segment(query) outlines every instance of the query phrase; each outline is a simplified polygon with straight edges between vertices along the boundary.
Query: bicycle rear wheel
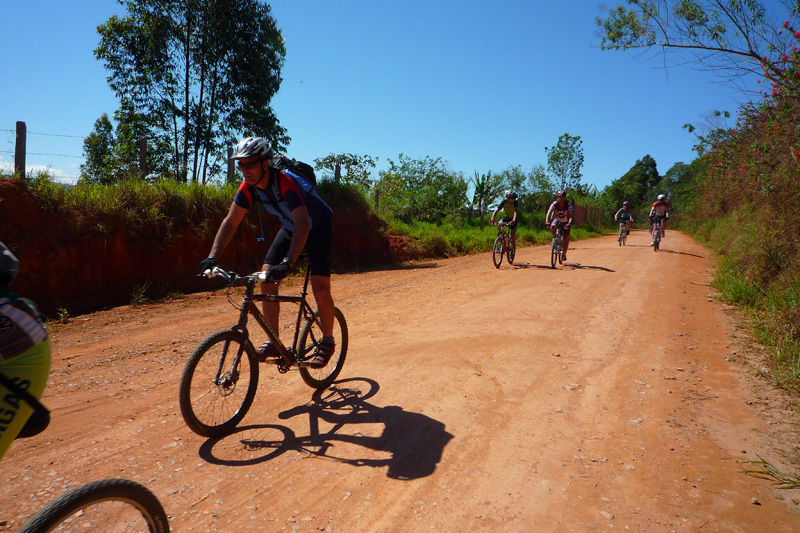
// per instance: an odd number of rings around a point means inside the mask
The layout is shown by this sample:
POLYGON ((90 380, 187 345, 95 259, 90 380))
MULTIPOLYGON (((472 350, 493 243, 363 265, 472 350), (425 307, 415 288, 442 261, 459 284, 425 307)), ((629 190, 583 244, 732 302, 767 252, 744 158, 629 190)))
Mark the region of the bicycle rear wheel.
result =
POLYGON ((493 263, 496 268, 499 268, 502 262, 504 250, 503 241, 502 236, 498 236, 494 241, 493 250, 493 263))
MULTIPOLYGON (((338 376, 342 369, 347 354, 348 344, 348 328, 343 314, 339 308, 334 309, 334 323, 333 334, 336 344, 336 350, 331 358, 325 366, 320 368, 301 366, 299 370, 302 378, 307 385, 316 389, 324 389, 330 386, 338 376)), ((300 333, 298 342, 299 360, 308 359, 315 351, 323 336, 319 321, 317 317, 318 313, 316 309, 306 321, 300 333)))
POLYGON ((122 479, 105 479, 92 482, 74 489, 62 495, 43 508, 23 526, 19 533, 41 533, 53 531, 96 531, 109 532, 126 531, 160 533, 170 532, 167 516, 161 504, 155 495, 145 487, 133 481, 122 479))
POLYGON ((210 335, 199 344, 187 362, 182 375, 180 384, 179 401, 181 412, 186 423, 195 433, 208 437, 219 436, 232 430, 245 416, 253 401, 257 389, 258 379, 258 365, 255 351, 251 344, 241 332, 229 329, 219 331, 210 335), (240 360, 234 369, 235 359, 240 360))
POLYGON ((558 261, 560 257, 560 248, 557 237, 553 237, 551 245, 551 268, 555 269, 558 261))

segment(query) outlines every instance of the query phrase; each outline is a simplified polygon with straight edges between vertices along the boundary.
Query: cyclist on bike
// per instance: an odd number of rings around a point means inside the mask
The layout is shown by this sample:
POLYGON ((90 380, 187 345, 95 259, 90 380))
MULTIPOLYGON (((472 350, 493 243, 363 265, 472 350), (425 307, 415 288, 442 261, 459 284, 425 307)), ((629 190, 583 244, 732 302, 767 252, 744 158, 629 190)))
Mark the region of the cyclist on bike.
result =
MULTIPOLYGON (((17 259, 5 245, 0 241, 0 374, 20 389, 29 393, 37 399, 41 397, 46 385, 51 361, 50 342, 44 325, 33 303, 12 292, 9 288, 18 271, 19 263, 17 259)), ((38 420, 31 416, 34 409, 0 382, 0 460, 2 458, 15 438, 34 435, 44 429, 47 421, 38 420)))
POLYGON ((508 223, 511 239, 512 248, 515 249, 516 245, 517 215, 519 211, 519 205, 517 193, 507 189, 504 194, 505 198, 500 203, 491 216, 489 224, 494 225, 495 217, 500 210, 504 210, 504 217, 500 220, 503 222, 508 223))
POLYGON ((624 201, 621 208, 618 210, 614 216, 615 221, 618 221, 625 224, 626 230, 626 234, 629 235, 631 225, 634 220, 630 211, 629 203, 628 201, 624 201))
POLYGON ((556 234, 558 224, 564 224, 565 229, 562 255, 561 260, 566 262, 570 238, 571 226, 573 222, 574 208, 572 204, 567 202, 565 192, 559 189, 556 194, 556 200, 550 206, 547 212, 545 222, 554 237, 556 234))
MULTIPOLYGON (((654 218, 655 224, 660 224, 661 230, 661 238, 665 238, 665 232, 667 225, 667 221, 669 217, 669 210, 670 206, 666 199, 665 195, 661 194, 657 196, 657 201, 653 203, 649 215, 654 218)), ((654 241, 649 244, 653 247, 654 241)))
MULTIPOLYGON (((279 281, 285 277, 305 247, 309 257, 310 281, 319 312, 323 338, 309 361, 309 366, 320 368, 325 366, 336 349, 333 335, 334 307, 330 285, 330 269, 332 246, 332 210, 307 180, 288 170, 279 170, 269 165, 273 152, 271 143, 260 137, 247 137, 239 142, 231 159, 236 160, 244 178, 235 196, 228 214, 221 224, 208 257, 201 262, 201 272, 217 265, 217 258, 227 245, 247 212, 258 203, 269 213, 277 216, 282 225, 269 248, 262 266, 263 271, 271 271, 270 282, 261 284, 261 293, 277 296, 279 281)), ((279 331, 279 302, 263 302, 262 308, 266 319, 275 332, 279 331)), ((274 360, 280 356, 276 348, 267 340, 257 351, 260 361, 274 360)))

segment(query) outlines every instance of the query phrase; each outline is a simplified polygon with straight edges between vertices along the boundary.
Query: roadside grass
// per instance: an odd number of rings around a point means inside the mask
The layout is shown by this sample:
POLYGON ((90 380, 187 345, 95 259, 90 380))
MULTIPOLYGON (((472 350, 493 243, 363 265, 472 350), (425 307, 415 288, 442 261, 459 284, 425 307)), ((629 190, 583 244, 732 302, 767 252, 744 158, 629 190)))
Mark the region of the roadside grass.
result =
POLYGON ((78 183, 71 187, 65 187, 44 174, 28 180, 28 189, 37 199, 43 211, 57 214, 69 212, 73 215, 68 218, 76 231, 110 232, 110 220, 123 220, 129 237, 138 240, 145 240, 149 238, 168 239, 172 238, 176 229, 189 224, 197 225, 213 235, 216 230, 207 224, 211 213, 226 212, 236 189, 235 183, 221 186, 178 183, 172 180, 160 180, 150 183, 139 180, 128 180, 112 185, 78 183))
POLYGON ((771 379, 775 385, 800 397, 800 269, 798 251, 786 234, 763 220, 761 214, 747 210, 734 210, 720 218, 706 221, 693 227, 686 227, 696 238, 716 251, 720 258, 712 285, 719 293, 720 300, 737 306, 744 310, 753 325, 757 342, 771 348, 768 364, 771 379))
MULTIPOLYGON (((395 219, 387 219, 388 233, 408 236, 415 240, 414 246, 420 255, 446 257, 475 254, 491 251, 493 243, 497 235, 497 229, 486 221, 482 231, 479 219, 463 221, 459 219, 452 219, 439 224, 416 221, 408 223, 395 219)), ((520 224, 517 231, 517 247, 549 243, 552 237, 551 233, 546 229, 529 229, 520 224)), ((600 236, 603 230, 591 224, 586 224, 572 228, 572 240, 577 240, 600 236)))

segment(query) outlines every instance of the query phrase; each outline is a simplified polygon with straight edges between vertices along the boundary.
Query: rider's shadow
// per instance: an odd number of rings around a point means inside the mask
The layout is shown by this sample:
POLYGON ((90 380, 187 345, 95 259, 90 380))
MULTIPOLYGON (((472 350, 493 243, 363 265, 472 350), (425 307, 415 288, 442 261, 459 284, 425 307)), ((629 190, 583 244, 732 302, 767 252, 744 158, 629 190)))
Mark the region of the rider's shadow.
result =
POLYGON ((441 459, 444 449, 453 436, 445 430, 444 424, 423 414, 405 411, 399 406, 380 407, 364 401, 376 393, 379 387, 377 383, 371 380, 360 378, 339 381, 328 390, 315 392, 310 403, 278 413, 279 418, 286 420, 297 416, 308 415, 309 435, 299 436, 284 426, 268 425, 241 427, 233 434, 222 438, 209 440, 201 448, 201 456, 210 462, 228 465, 252 464, 270 460, 288 450, 300 451, 314 456, 327 458, 355 466, 388 467, 387 477, 398 479, 416 479, 432 474, 441 459), (389 458, 346 458, 334 456, 333 452, 336 441, 357 445, 372 450, 390 454, 389 458), (384 424, 383 432, 378 436, 369 436, 359 431, 357 426, 363 424, 384 424), (365 393, 359 385, 368 385, 365 393), (321 430, 321 421, 328 429, 321 430))

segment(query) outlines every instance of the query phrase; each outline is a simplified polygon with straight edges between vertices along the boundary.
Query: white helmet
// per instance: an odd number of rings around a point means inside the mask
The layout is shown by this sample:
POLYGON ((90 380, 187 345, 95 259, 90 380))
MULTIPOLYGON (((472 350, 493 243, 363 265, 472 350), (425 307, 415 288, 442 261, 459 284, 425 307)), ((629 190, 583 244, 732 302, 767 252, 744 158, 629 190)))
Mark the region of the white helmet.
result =
POLYGON ((272 146, 270 142, 260 137, 247 137, 239 142, 236 147, 233 156, 229 159, 236 160, 254 157, 256 158, 265 159, 271 155, 272 151, 272 146))
POLYGON ((657 198, 660 201, 665 200, 665 198, 666 198, 664 194, 659 194, 657 198))

